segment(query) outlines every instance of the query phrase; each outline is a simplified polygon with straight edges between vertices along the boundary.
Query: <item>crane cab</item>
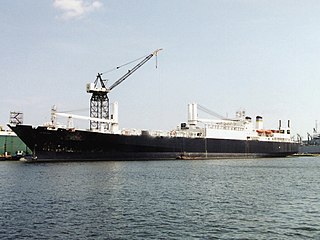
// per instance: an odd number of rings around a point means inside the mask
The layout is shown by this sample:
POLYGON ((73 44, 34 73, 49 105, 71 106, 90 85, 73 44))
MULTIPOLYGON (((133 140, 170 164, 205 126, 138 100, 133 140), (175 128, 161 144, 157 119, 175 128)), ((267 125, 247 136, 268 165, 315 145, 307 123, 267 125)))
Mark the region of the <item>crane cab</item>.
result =
POLYGON ((96 87, 94 83, 87 83, 86 85, 86 89, 87 93, 107 93, 109 92, 107 88, 103 87, 96 87))

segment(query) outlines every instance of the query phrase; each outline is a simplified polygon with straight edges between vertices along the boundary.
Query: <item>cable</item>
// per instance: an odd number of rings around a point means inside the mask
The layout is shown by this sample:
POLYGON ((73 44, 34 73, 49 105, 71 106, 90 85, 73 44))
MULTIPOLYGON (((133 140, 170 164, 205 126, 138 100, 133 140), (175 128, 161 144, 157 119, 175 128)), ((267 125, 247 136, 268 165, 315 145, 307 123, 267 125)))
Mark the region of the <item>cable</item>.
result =
POLYGON ((199 104, 198 105, 198 109, 206 113, 216 117, 220 119, 227 119, 221 115, 217 113, 216 113, 213 111, 199 104))
POLYGON ((113 71, 118 70, 118 69, 133 63, 142 59, 148 56, 149 55, 144 55, 146 56, 143 56, 134 60, 133 60, 129 62, 113 68, 104 72, 103 72, 100 74, 105 74, 113 71))

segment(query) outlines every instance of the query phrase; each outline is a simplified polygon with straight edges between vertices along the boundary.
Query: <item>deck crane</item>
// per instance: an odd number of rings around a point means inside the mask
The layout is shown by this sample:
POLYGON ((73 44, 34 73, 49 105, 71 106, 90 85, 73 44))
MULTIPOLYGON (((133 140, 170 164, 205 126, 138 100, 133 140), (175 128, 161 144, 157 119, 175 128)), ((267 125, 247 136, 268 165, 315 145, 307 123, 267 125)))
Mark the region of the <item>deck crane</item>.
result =
MULTIPOLYGON (((98 73, 96 79, 93 83, 88 83, 86 87, 88 93, 92 94, 90 101, 90 117, 93 118, 105 119, 109 119, 110 115, 109 106, 109 101, 108 94, 111 90, 117 86, 125 80, 138 69, 148 61, 154 56, 157 56, 158 52, 163 49, 157 49, 146 57, 121 77, 108 88, 106 85, 106 80, 102 80, 102 73, 98 73)), ((90 121, 90 130, 100 129, 101 125, 101 121, 90 121)), ((118 69, 119 67, 115 68, 118 69)))

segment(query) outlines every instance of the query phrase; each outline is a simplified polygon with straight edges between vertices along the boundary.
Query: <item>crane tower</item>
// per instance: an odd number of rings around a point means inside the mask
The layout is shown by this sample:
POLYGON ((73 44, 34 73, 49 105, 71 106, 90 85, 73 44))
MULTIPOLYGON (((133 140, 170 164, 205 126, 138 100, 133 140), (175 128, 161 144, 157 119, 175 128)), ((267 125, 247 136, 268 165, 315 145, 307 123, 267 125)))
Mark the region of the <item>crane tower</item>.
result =
MULTIPOLYGON (((103 80, 102 77, 103 73, 98 73, 96 79, 93 83, 88 83, 86 87, 87 92, 92 94, 90 101, 90 118, 110 119, 109 102, 108 93, 117 86, 129 77, 133 73, 148 61, 154 56, 157 56, 158 52, 163 49, 157 49, 146 57, 121 77, 108 88, 106 85, 106 80, 103 80)), ((102 123, 98 121, 90 121, 90 130, 100 129, 102 123)), ((118 69, 119 67, 115 68, 118 69)), ((107 127, 108 129, 108 124, 107 127)))

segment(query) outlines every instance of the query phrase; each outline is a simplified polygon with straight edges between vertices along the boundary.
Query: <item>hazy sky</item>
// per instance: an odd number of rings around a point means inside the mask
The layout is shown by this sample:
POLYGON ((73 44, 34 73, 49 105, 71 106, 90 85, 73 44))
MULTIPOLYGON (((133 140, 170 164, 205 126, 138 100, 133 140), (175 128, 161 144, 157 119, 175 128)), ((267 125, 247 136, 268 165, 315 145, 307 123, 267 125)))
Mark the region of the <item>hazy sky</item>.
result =
MULTIPOLYGON (((36 125, 49 121, 51 105, 56 105, 60 111, 83 109, 87 110, 74 114, 89 115, 89 104, 90 94, 85 92, 86 83, 93 82, 98 72, 102 72, 150 53, 159 48, 163 48, 158 57, 158 69, 155 58, 151 60, 109 94, 110 102, 119 101, 120 128, 171 129, 187 118, 187 103, 197 102, 222 115, 234 116, 235 110, 244 109, 249 116, 262 115, 266 126, 271 128, 278 126, 278 120, 291 120, 293 132, 306 136, 306 131, 311 133, 316 120, 320 120, 320 0, 199 0, 195 1, 181 0, 51 0, 2 0, 0 7, 0 27, 1 31, 0 46, 0 74, 1 78, 0 121, 1 125, 8 123, 10 111, 22 111, 24 115, 24 123, 36 125)), ((129 69, 123 68, 113 74, 105 75, 110 85, 129 69)), ((75 125, 83 125, 88 126, 87 122, 83 123, 75 121, 75 125)))

